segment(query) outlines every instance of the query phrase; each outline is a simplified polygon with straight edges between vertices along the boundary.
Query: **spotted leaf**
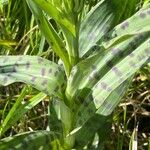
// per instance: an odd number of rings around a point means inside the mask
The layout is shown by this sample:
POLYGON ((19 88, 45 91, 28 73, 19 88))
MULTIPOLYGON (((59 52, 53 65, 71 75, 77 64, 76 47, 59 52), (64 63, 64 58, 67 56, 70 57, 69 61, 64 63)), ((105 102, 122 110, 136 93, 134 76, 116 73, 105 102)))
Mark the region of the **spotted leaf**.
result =
POLYGON ((51 141, 50 136, 55 133, 53 133, 49 131, 46 131, 42 130, 44 131, 39 131, 27 132, 20 134, 19 134, 15 136, 5 138, 0 141, 0 146, 2 150, 15 149, 23 150, 26 149, 30 150, 35 149, 39 149, 39 147, 46 149, 50 149, 50 143, 51 141))
POLYGON ((53 62, 47 60, 40 57, 34 56, 0 56, 0 85, 2 85, 6 86, 12 83, 17 82, 22 82, 28 84, 41 91, 49 95, 53 94, 58 96, 61 97, 62 97, 62 89, 64 88, 65 82, 64 77, 65 79, 65 75, 61 67, 53 62))
POLYGON ((129 55, 127 55, 112 67, 108 70, 105 74, 94 86, 90 91, 83 104, 79 110, 79 112, 77 113, 77 127, 81 126, 92 116, 96 113, 106 116, 112 113, 112 112, 119 102, 120 98, 123 94, 128 85, 128 81, 127 80, 144 64, 150 60, 150 40, 149 38, 138 47, 129 55), (82 113, 82 115, 78 115, 80 113, 82 113))

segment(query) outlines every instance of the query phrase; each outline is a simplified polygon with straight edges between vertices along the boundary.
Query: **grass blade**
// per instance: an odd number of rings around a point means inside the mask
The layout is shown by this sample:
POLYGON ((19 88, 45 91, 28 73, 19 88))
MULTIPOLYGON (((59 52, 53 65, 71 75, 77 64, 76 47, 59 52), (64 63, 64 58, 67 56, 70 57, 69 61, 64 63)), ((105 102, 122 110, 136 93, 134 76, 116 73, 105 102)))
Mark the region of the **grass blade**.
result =
POLYGON ((42 93, 40 93, 35 96, 28 101, 26 103, 22 104, 21 103, 22 98, 24 97, 26 93, 25 88, 22 92, 22 93, 15 104, 14 105, 6 117, 4 121, 0 127, 0 135, 1 135, 6 131, 20 119, 22 118, 22 116, 35 106, 40 102, 46 97, 46 94, 42 93))

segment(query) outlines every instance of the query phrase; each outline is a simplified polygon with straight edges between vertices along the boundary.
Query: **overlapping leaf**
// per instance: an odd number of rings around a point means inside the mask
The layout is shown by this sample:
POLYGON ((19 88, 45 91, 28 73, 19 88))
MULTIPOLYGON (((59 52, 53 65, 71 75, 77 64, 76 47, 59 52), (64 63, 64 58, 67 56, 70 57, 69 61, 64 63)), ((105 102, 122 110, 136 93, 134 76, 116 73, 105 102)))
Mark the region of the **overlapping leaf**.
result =
POLYGON ((147 33, 141 34, 127 40, 115 46, 108 50, 100 50, 93 56, 88 58, 81 62, 76 66, 73 69, 71 73, 71 75, 68 81, 66 92, 69 98, 73 98, 77 99, 78 97, 76 96, 81 94, 80 93, 84 88, 89 89, 91 89, 99 80, 101 78, 111 69, 111 67, 128 55, 144 41, 149 37, 149 32, 147 33))
POLYGON ((135 73, 143 64, 149 60, 150 56, 150 39, 148 39, 129 55, 128 55, 123 59, 111 68, 99 81, 92 89, 91 91, 91 95, 87 97, 84 103, 83 104, 85 105, 80 107, 78 114, 81 114, 82 111, 82 116, 78 115, 77 127, 78 126, 79 126, 86 122, 91 115, 92 115, 96 112, 102 115, 109 115, 113 110, 120 100, 120 94, 122 97, 122 92, 125 91, 126 87, 124 83, 127 79, 135 73), (87 108, 84 107, 86 106, 87 108))
POLYGON ((103 44, 105 48, 107 48, 114 45, 119 43, 124 40, 129 39, 127 38, 134 36, 132 35, 137 35, 144 32, 150 31, 150 8, 145 8, 141 10, 134 15, 130 18, 126 20, 122 23, 118 25, 114 28, 112 32, 108 33, 111 35, 108 36, 111 40, 107 42, 104 42, 103 44))
POLYGON ((79 53, 80 57, 84 56, 98 41, 100 41, 103 36, 115 25, 121 21, 119 20, 125 19, 131 15, 134 11, 136 6, 135 4, 135 0, 123 0, 125 1, 120 0, 116 1, 117 0, 106 0, 104 1, 100 1, 89 13, 85 18, 81 24, 80 34, 79 39, 79 53), (126 12, 126 16, 123 16, 124 13, 123 12, 125 11, 128 10, 128 15, 126 12), (130 8, 131 3, 134 4, 130 8))
POLYGON ((61 97, 62 97, 62 91, 61 91, 65 83, 64 76, 65 78, 65 75, 61 68, 56 64, 55 63, 42 58, 37 56, 0 56, 0 84, 5 86, 15 82, 22 82, 26 83, 43 92, 49 95, 53 94, 58 96, 61 97))
POLYGON ((51 148, 50 143, 51 142, 50 135, 55 133, 48 131, 43 131, 45 130, 41 131, 28 132, 16 135, 17 136, 9 137, 5 138, 0 141, 0 146, 1 150, 6 150, 11 149, 22 150, 26 149, 29 150, 38 149, 40 148, 45 150, 49 150, 51 148))
MULTIPOLYGON (((51 3, 53 2, 42 0, 31 0, 37 4, 40 9, 41 7, 41 10, 43 10, 51 17, 56 21, 64 26, 74 35, 75 35, 75 26, 72 22, 71 17, 69 19, 69 15, 66 15, 58 9, 51 3)), ((60 6, 63 4, 60 2, 59 6, 60 6)), ((65 5, 66 7, 70 5, 67 4, 65 5)), ((67 3, 66 1, 63 2, 67 3)))
POLYGON ((40 8, 32 1, 28 0, 26 0, 37 21, 38 25, 40 29, 44 35, 46 39, 52 48, 54 52, 58 55, 63 62, 64 64, 66 73, 69 74, 70 69, 70 65, 69 58, 67 51, 65 48, 65 45, 59 36, 56 32, 54 28, 52 26, 48 21, 44 15, 44 14, 40 8))

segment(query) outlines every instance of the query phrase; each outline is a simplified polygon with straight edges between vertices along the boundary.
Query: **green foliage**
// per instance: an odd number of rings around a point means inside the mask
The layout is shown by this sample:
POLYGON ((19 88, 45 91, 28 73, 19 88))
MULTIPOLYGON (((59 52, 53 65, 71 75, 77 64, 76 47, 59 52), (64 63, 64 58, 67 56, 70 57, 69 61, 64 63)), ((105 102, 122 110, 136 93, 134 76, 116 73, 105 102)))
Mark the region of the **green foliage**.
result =
POLYGON ((7 138, 4 138, 4 139, 0 141, 1 148, 2 150, 5 149, 18 149, 22 150, 27 149, 31 150, 34 149, 41 149, 45 148, 43 149, 48 150, 51 148, 50 143, 51 139, 50 138, 51 133, 54 137, 53 133, 46 131, 38 131, 34 132, 31 132, 20 134, 16 136, 7 138), (36 141, 36 146, 35 144, 36 141))
MULTIPOLYGON (((0 133, 3 134, 12 125, 20 119, 28 110, 32 108, 43 99, 47 95, 52 96, 52 100, 49 103, 50 108, 49 113, 49 126, 50 130, 54 131, 55 135, 49 135, 51 138, 47 141, 52 149, 67 149, 78 148, 82 149, 86 146, 88 150, 93 147, 93 142, 96 135, 99 138, 98 149, 103 149, 107 140, 111 124, 112 120, 112 113, 118 104, 128 88, 131 80, 135 72, 139 70, 143 65, 149 62, 150 56, 150 6, 146 5, 136 13, 137 0, 112 0, 90 1, 87 3, 83 0, 66 0, 62 1, 44 0, 26 0, 26 1, 36 20, 39 28, 54 52, 55 52, 60 59, 57 63, 47 60, 37 56, 0 56, 0 84, 5 86, 15 82, 22 82, 32 86, 45 94, 40 93, 22 106, 20 100, 24 98, 26 89, 24 90, 0 127, 0 133), (58 125, 56 129, 54 123, 58 125), (17 112, 13 110, 17 108, 17 112), (9 117, 14 117, 13 120, 9 117), (59 135, 56 135, 58 131, 59 135)), ((10 144, 13 142, 12 148, 22 149, 29 141, 30 136, 26 135, 19 135, 10 139, 5 139, 0 143, 0 147, 4 145, 3 149, 6 150, 5 143, 10 144), (25 144, 18 145, 20 138, 25 140, 25 144)), ((34 140, 32 137, 33 147, 38 141, 43 147, 46 141, 40 140, 48 131, 41 131, 34 140)), ((6 42, 9 45, 13 44, 12 42, 0 41, 4 46, 6 42)), ((48 149, 48 145, 43 148, 48 149)), ((37 145, 39 149, 41 147, 37 145)))

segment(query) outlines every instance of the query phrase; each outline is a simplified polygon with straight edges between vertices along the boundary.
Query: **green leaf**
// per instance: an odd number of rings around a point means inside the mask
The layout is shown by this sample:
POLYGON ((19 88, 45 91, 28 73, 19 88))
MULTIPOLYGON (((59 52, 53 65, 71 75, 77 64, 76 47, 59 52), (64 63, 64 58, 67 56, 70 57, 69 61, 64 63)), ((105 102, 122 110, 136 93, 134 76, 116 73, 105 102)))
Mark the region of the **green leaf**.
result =
POLYGON ((114 16, 112 12, 112 10, 110 6, 109 6, 107 1, 103 1, 105 2, 99 2, 89 13, 82 22, 81 24, 79 38, 79 56, 82 57, 97 43, 100 39, 101 38, 106 34, 112 24, 112 23, 114 16))
POLYGON ((107 0, 103 1, 100 1, 97 5, 93 7, 83 20, 81 24, 79 39, 79 56, 82 57, 94 46, 98 43, 96 42, 102 41, 102 39, 112 27, 120 22, 121 20, 131 16, 131 13, 132 15, 134 11, 136 6, 135 3, 136 0, 107 0), (126 16, 122 16, 125 14, 126 14, 126 16), (128 11, 128 14, 125 12, 128 11), (132 2, 132 7, 131 5, 132 2))
POLYGON ((20 96, 17 100, 16 102, 11 109, 3 122, 0 127, 0 135, 1 135, 5 132, 20 119, 22 118, 22 116, 35 106, 45 98, 47 96, 43 93, 40 93, 35 96, 28 101, 24 103, 21 103, 21 102, 25 96, 26 92, 25 89, 26 91, 26 87, 22 92, 20 96))
POLYGON ((150 8, 146 8, 148 9, 143 9, 139 11, 134 15, 128 19, 126 20, 122 23, 118 25, 110 32, 108 37, 111 39, 111 40, 107 42, 107 41, 103 43, 103 45, 106 49, 115 45, 129 38, 139 34, 142 33, 149 31, 150 31, 150 8))
POLYGON ((92 57, 86 59, 73 68, 71 75, 69 79, 67 87, 66 94, 72 101, 77 101, 75 102, 84 104, 79 109, 77 105, 78 112, 76 117, 77 123, 77 127, 78 127, 85 123, 90 117, 94 115, 96 111, 102 115, 107 115, 111 113, 120 101, 121 99, 129 84, 126 80, 136 72, 145 62, 149 60, 150 54, 150 44, 149 33, 146 33, 139 35, 129 39, 108 50, 99 52, 92 57), (127 83, 122 84, 122 82, 127 82, 127 83), (78 115, 82 113, 82 116, 78 115), (89 94, 87 98, 86 96, 89 94))
POLYGON ((49 22, 44 15, 44 14, 40 8, 32 1, 28 0, 26 0, 31 10, 34 15, 36 20, 37 20, 38 25, 42 33, 43 34, 55 53, 60 57, 63 62, 65 66, 65 70, 67 75, 69 75, 71 64, 70 66, 69 57, 67 51, 65 48, 65 45, 62 40, 56 32, 52 25, 49 22))
MULTIPOLYGON (((33 1, 37 4, 40 9, 43 10, 51 17, 57 22, 61 24, 67 28, 74 36, 75 34, 75 27, 74 23, 71 22, 74 20, 70 20, 73 18, 69 18, 69 15, 65 15, 65 13, 64 13, 55 7, 52 3, 53 2, 42 0, 31 0, 33 1)), ((62 3, 58 4, 61 5, 61 4, 62 3)))
POLYGON ((1 150, 6 150, 11 149, 22 150, 26 149, 27 150, 40 149, 49 150, 51 148, 50 143, 51 142, 50 135, 53 134, 54 136, 54 133, 49 131, 44 131, 44 130, 42 131, 38 131, 28 132, 16 135, 17 136, 8 137, 1 140, 0 141, 0 146, 1 150))
POLYGON ((111 114, 114 109, 120 101, 120 97, 125 90, 129 82, 125 83, 127 79, 135 73, 143 64, 149 60, 150 56, 150 39, 148 39, 131 53, 119 61, 117 64, 110 68, 110 69, 99 81, 91 90, 91 95, 88 96, 83 103, 84 106, 81 106, 77 115, 78 120, 77 123, 77 127, 81 126, 84 123, 96 112, 96 113, 107 116, 107 115, 111 114), (78 115, 82 112, 82 116, 78 115))
POLYGON ((14 41, 2 40, 0 38, 0 45, 9 47, 12 46, 16 46, 17 44, 18 43, 14 41))
POLYGON ((103 97, 103 95, 107 97, 107 93, 109 96, 110 91, 113 91, 118 86, 135 73, 148 59, 149 61, 150 55, 150 39, 148 39, 136 49, 129 55, 128 55, 117 64, 113 67, 110 70, 95 86, 93 89, 93 91, 94 91, 92 95, 93 95, 94 99, 96 99, 96 97, 103 100, 99 100, 99 101, 96 105, 96 101, 94 101, 97 109, 101 104, 100 103, 104 100, 103 97), (106 90, 104 87, 103 89, 102 83, 106 83, 106 90), (107 86, 108 84, 108 88, 107 86))
POLYGON ((76 134, 75 132, 76 139, 75 137, 76 141, 76 145, 75 148, 77 149, 82 147, 82 148, 88 145, 92 142, 93 142, 95 135, 96 134, 98 133, 99 135, 99 140, 97 140, 97 142, 99 141, 99 145, 101 145, 100 149, 101 148, 102 150, 102 147, 105 143, 106 142, 108 137, 108 133, 110 132, 112 123, 111 124, 112 118, 111 120, 112 116, 113 115, 109 116, 103 116, 96 114, 88 120, 76 134))
POLYGON ((64 81, 65 75, 62 69, 58 65, 53 62, 47 60, 37 56, 0 56, 0 85, 2 85, 6 86, 12 83, 17 82, 22 82, 28 84, 37 89, 49 95, 53 94, 62 98, 62 89, 65 84, 65 79, 64 81))
POLYGON ((66 94, 69 99, 78 99, 78 96, 80 96, 82 100, 86 94, 86 92, 84 96, 82 96, 82 92, 85 88, 85 91, 89 89, 90 90, 99 80, 101 78, 116 64, 120 61, 126 56, 131 54, 131 52, 139 46, 149 37, 149 33, 145 33, 133 37, 115 46, 110 49, 106 50, 104 50, 97 46, 98 50, 94 55, 84 60, 79 63, 72 69, 70 77, 69 76, 66 92, 66 94), (80 95, 81 92, 81 97, 80 95))

